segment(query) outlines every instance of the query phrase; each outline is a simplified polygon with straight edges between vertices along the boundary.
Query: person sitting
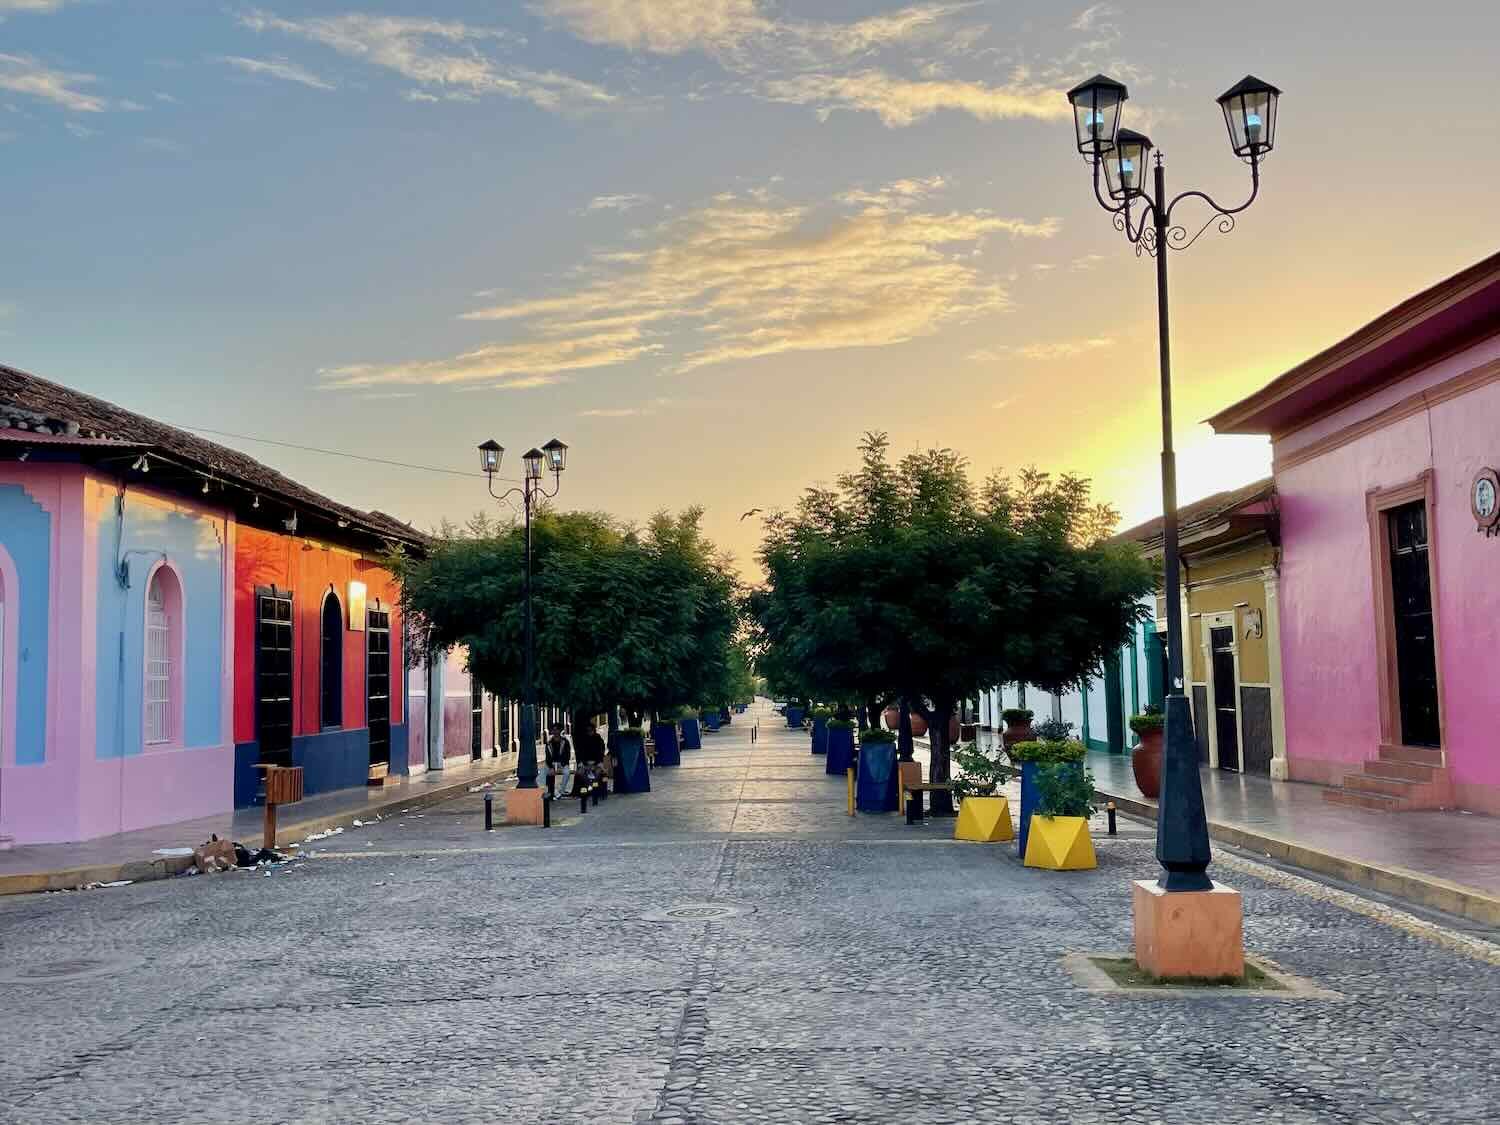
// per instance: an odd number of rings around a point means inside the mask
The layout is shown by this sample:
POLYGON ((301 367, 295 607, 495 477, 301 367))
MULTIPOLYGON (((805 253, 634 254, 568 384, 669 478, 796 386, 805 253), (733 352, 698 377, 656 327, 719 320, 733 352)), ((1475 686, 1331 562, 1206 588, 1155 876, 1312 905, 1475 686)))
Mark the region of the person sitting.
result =
POLYGON ((546 758, 549 797, 570 795, 573 783, 572 758, 572 746, 564 731, 561 723, 552 723, 544 754, 546 758), (562 784, 557 784, 560 777, 562 784))
POLYGON ((594 783, 604 784, 607 780, 605 769, 607 750, 605 740, 598 732, 594 722, 588 721, 578 739, 577 754, 579 770, 586 778, 585 784, 594 783))

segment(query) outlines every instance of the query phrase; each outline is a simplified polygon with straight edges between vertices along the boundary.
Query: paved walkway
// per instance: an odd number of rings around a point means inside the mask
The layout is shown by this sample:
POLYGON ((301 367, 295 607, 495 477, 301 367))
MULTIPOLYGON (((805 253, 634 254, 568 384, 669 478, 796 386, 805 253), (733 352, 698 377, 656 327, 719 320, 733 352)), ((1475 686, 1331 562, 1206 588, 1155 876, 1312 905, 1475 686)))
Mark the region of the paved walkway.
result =
POLYGON ((1154 875, 1149 826, 1134 821, 1115 839, 1098 834, 1098 870, 1052 874, 1022 868, 1012 846, 954 843, 951 820, 907 828, 897 816, 847 817, 842 782, 825 777, 803 734, 778 730, 765 712, 761 742, 751 750, 746 716, 653 777, 653 793, 615 797, 585 815, 559 807, 558 827, 482 830, 482 802, 470 795, 312 845, 313 857, 264 874, 245 871, 71 894, 0 898, 0 1003, 6 1034, 0 1057, 0 1122, 65 1122, 659 1122, 680 1125, 841 1122, 1319 1122, 1481 1121, 1492 1116, 1493 1085, 1478 1078, 1500 1066, 1500 950, 1272 868, 1221 853, 1215 873, 1244 892, 1248 946, 1338 998, 1110 996, 1088 991, 1063 966, 1065 953, 1130 949, 1129 880, 1154 875))
MULTIPOLYGON (((125 879, 141 881, 178 874, 191 865, 191 858, 160 854, 200 845, 213 835, 259 846, 263 838, 264 808, 256 807, 73 843, 19 846, 0 852, 0 895, 73 888, 90 883, 125 879)), ((278 843, 284 846, 314 832, 386 814, 400 808, 447 799, 475 784, 497 780, 514 770, 514 755, 461 763, 400 779, 381 788, 360 787, 319 794, 278 810, 278 843)))

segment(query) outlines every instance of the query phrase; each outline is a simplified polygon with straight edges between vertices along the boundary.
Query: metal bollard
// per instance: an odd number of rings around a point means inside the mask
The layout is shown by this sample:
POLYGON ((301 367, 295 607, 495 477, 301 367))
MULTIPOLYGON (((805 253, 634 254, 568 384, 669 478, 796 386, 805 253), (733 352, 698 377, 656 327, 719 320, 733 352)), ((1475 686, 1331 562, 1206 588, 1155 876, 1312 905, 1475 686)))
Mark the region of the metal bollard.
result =
POLYGON ((484 828, 486 832, 493 831, 493 796, 492 792, 486 791, 484 794, 484 828))
POLYGON ((580 812, 586 814, 588 810, 589 791, 587 787, 580 789, 580 812))
POLYGON ((1107 802, 1108 835, 1113 836, 1117 835, 1116 814, 1116 807, 1114 801, 1107 802))
POLYGON ((542 826, 545 828, 551 828, 551 811, 552 797, 550 793, 543 793, 542 805, 543 813, 543 821, 542 826))

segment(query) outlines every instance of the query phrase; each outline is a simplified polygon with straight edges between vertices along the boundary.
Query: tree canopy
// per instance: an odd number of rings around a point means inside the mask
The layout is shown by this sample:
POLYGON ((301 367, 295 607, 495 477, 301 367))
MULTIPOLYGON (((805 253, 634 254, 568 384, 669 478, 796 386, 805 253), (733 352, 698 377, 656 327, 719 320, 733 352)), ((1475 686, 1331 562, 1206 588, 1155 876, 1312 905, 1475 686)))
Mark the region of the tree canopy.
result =
POLYGON ((1087 480, 1028 469, 1013 479, 995 475, 974 488, 963 457, 948 448, 915 452, 891 464, 886 435, 872 432, 860 444, 860 468, 840 477, 833 488, 808 488, 795 509, 771 516, 760 552, 767 582, 746 600, 757 629, 758 666, 776 685, 822 698, 869 700, 891 693, 907 699, 931 720, 934 779, 947 777, 946 734, 954 703, 989 685, 1013 680, 1061 691, 1094 675, 1105 656, 1125 641, 1141 614, 1138 599, 1153 588, 1153 572, 1135 548, 1104 539, 1118 518, 1111 508, 1092 502, 1087 480))
MULTIPOLYGON (((661 513, 639 530, 600 513, 542 511, 533 518, 534 682, 537 698, 583 713, 599 713, 618 703, 639 711, 726 698, 732 675, 732 642, 737 631, 736 584, 727 561, 700 532, 701 509, 690 509, 677 516, 661 513)), ((524 658, 524 529, 477 517, 462 529, 448 528, 425 558, 401 557, 394 563, 403 584, 403 607, 419 627, 417 650, 465 647, 470 669, 490 690, 515 697, 522 695, 524 658)))

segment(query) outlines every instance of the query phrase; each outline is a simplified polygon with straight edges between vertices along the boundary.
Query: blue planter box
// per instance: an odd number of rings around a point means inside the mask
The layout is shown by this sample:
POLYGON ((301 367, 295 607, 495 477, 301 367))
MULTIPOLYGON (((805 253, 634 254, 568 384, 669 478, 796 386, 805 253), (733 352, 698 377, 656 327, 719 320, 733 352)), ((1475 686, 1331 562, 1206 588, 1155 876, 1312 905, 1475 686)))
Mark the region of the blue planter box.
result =
POLYGON ((658 723, 652 725, 652 735, 655 745, 655 766, 679 766, 681 762, 677 727, 675 723, 658 723))
POLYGON ((702 722, 704 729, 710 732, 715 732, 719 730, 721 725, 719 715, 712 713, 705 713, 702 717, 702 722))
POLYGON ((685 718, 680 721, 680 750, 697 750, 702 749, 700 725, 698 718, 685 718))
POLYGON ((621 732, 617 735, 614 756, 614 793, 650 792, 650 778, 644 750, 643 735, 621 732))
POLYGON ((895 743, 872 743, 861 746, 858 759, 856 786, 856 807, 859 812, 880 813, 896 811, 898 804, 897 750, 895 743))
MULTIPOLYGON (((1025 858, 1030 822, 1039 801, 1037 778, 1040 767, 1034 762, 1023 762, 1021 773, 1021 799, 1019 824, 1017 828, 1017 838, 1021 857, 1025 858)), ((1078 763, 1075 768, 1080 771, 1084 768, 1082 763, 1078 763)))
POLYGON ((803 708, 795 706, 788 705, 785 713, 787 724, 789 728, 799 728, 802 723, 804 715, 803 708))
POLYGON ((828 747, 828 736, 827 719, 819 718, 813 720, 811 731, 811 752, 815 755, 822 755, 827 753, 828 747))
POLYGON ((827 731, 827 753, 825 763, 825 772, 830 775, 842 777, 852 763, 855 731, 852 727, 830 727, 827 731))
POLYGON ((733 708, 736 714, 741 714, 745 713, 747 709, 747 705, 743 703, 735 704, 733 708))
POLYGON ((732 724, 733 720, 731 710, 727 707, 723 707, 720 712, 720 717, 723 724, 728 725, 732 724))

